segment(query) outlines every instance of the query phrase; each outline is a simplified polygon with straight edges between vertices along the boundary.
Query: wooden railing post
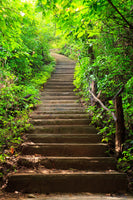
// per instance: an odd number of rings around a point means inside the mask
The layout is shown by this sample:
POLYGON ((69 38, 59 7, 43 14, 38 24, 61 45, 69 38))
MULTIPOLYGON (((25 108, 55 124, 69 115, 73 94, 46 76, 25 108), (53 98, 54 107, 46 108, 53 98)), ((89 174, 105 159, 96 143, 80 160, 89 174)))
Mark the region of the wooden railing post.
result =
POLYGON ((116 128, 115 143, 115 148, 116 156, 119 157, 121 156, 122 152, 122 144, 124 143, 125 137, 125 132, 124 117, 122 103, 122 99, 121 94, 120 96, 116 96, 115 101, 116 117, 116 128))
POLYGON ((122 144, 124 143, 125 139, 125 132, 124 117, 122 104, 122 100, 121 93, 123 92, 124 88, 124 87, 120 89, 114 97, 113 99, 115 106, 116 114, 109 109, 102 103, 98 97, 96 97, 94 93, 90 89, 89 91, 92 96, 95 100, 97 102, 101 105, 104 109, 105 110, 111 113, 114 120, 116 124, 116 128, 115 141, 115 146, 116 158, 121 157, 122 151, 122 144))

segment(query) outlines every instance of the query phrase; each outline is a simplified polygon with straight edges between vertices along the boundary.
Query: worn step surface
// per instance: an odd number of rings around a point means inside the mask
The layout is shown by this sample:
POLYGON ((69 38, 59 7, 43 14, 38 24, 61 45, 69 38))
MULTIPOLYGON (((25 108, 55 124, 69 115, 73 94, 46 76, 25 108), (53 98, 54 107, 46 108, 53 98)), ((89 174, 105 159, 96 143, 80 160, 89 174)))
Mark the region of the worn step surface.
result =
POLYGON ((51 86, 52 85, 53 86, 58 85, 62 85, 63 84, 65 86, 73 86, 73 80, 71 81, 67 81, 63 80, 65 81, 61 80, 63 81, 58 81, 54 79, 50 80, 48 80, 46 84, 48 87, 48 85, 51 86))
POLYGON ((82 157, 87 156, 91 156, 102 157, 107 156, 107 152, 106 154, 107 149, 107 145, 100 143, 89 143, 85 144, 75 143, 34 143, 30 143, 28 144, 23 146, 22 150, 22 154, 25 155, 39 154, 45 156, 67 156, 65 157, 72 156, 78 156, 82 157))
POLYGON ((67 113, 56 113, 58 114, 55 113, 51 114, 53 113, 43 115, 43 114, 40 113, 39 115, 34 113, 35 114, 32 114, 29 116, 33 119, 87 119, 88 118, 89 119, 87 115, 85 114, 77 114, 75 113, 74 115, 70 113, 71 114, 67 113))
POLYGON ((101 136, 97 134, 98 131, 93 127, 89 125, 90 121, 90 117, 85 113, 85 109, 79 101, 79 98, 74 91, 73 79, 73 75, 75 64, 75 62, 64 56, 54 54, 57 64, 56 68, 48 82, 44 84, 44 89, 41 93, 41 102, 37 107, 37 108, 30 116, 30 121, 33 126, 25 134, 27 140, 22 146, 22 155, 18 157, 18 161, 17 163, 20 169, 16 172, 9 175, 8 183, 6 190, 12 192, 17 191, 29 193, 58 193, 56 192, 65 193, 81 193, 83 192, 98 193, 126 192, 127 188, 127 179, 126 175, 116 171, 116 160, 112 157, 108 157, 108 148, 106 144, 101 143, 101 136))
POLYGON ((56 83, 52 84, 54 83, 50 84, 47 84, 47 89, 62 89, 66 88, 67 89, 71 89, 71 90, 75 88, 74 85, 70 85, 70 83, 66 86, 67 85, 63 85, 58 83, 59 84, 56 83))
POLYGON ((20 156, 17 162, 19 166, 30 167, 30 166, 34 167, 40 165, 48 169, 56 169, 69 170, 67 169, 76 170, 74 169, 82 170, 99 171, 112 170, 116 170, 116 162, 115 158, 111 157, 78 157, 53 157, 33 156, 27 155, 29 156, 20 156))
POLYGON ((40 142, 47 143, 66 143, 64 142, 69 143, 87 143, 85 142, 92 143, 90 142, 95 143, 99 142, 99 144, 101 140, 101 136, 96 134, 48 134, 44 133, 46 134, 28 134, 26 135, 29 140, 35 143, 42 143, 40 142))
POLYGON ((41 106, 37 109, 41 111, 42 110, 47 112, 52 111, 63 111, 61 112, 68 111, 72 111, 70 110, 75 111, 81 111, 82 113, 83 109, 82 107, 50 107, 52 106, 46 107, 41 106))
POLYGON ((40 173, 30 172, 24 173, 20 173, 9 176, 8 181, 7 191, 12 191, 10 192, 19 191, 27 193, 58 193, 56 192, 63 193, 68 193, 66 192, 73 193, 88 192, 88 191, 92 193, 105 193, 120 192, 124 192, 127 187, 126 175, 116 172, 89 172, 83 173, 79 172, 75 173, 70 172, 62 173, 48 173, 47 171, 43 173, 43 169, 40 173))
POLYGON ((82 134, 93 133, 97 133, 97 131, 94 127, 78 125, 53 125, 55 126, 49 125, 51 126, 47 125, 43 125, 45 126, 33 126, 30 130, 29 128, 28 133, 32 133, 36 134, 41 133, 48 133, 63 134, 82 134))
POLYGON ((52 103, 48 102, 50 103, 44 103, 43 101, 43 103, 38 106, 41 107, 45 107, 43 108, 48 107, 64 107, 62 108, 69 107, 81 107, 83 109, 79 103, 64 103, 66 104, 62 103, 55 103, 57 104, 52 103))
POLYGON ((30 124, 31 123, 34 125, 72 125, 77 124, 82 125, 86 125, 90 122, 89 121, 88 119, 72 119, 68 118, 70 119, 46 119, 48 120, 42 119, 34 119, 30 120, 30 124))
POLYGON ((75 96, 75 93, 73 91, 69 92, 70 91, 66 92, 68 91, 64 92, 66 91, 62 92, 57 91, 59 92, 49 91, 48 92, 46 91, 47 92, 42 92, 41 95, 44 96, 70 96, 68 95, 73 96, 75 96))
POLYGON ((50 99, 52 100, 48 99, 50 100, 46 99, 47 100, 44 99, 42 103, 45 104, 45 103, 52 104, 59 104, 63 103, 66 104, 75 103, 79 103, 81 102, 77 99, 60 99, 58 100, 54 99, 56 100, 50 99))

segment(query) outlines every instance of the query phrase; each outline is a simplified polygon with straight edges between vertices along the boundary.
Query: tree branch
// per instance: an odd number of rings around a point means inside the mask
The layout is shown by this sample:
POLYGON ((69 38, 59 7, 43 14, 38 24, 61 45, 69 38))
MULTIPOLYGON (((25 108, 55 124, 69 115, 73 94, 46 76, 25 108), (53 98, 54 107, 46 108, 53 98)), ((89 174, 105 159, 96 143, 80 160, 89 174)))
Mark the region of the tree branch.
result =
POLYGON ((89 90, 90 93, 97 102, 99 102, 99 103, 104 109, 105 110, 109 112, 111 112, 111 114, 115 122, 117 120, 115 115, 114 112, 113 112, 104 105, 100 100, 101 99, 99 99, 93 94, 94 93, 89 90))
POLYGON ((116 94, 113 98, 114 101, 118 95, 119 96, 122 92, 123 92, 124 88, 123 86, 116 94))
POLYGON ((116 11, 122 18, 128 25, 130 28, 131 29, 133 29, 133 25, 131 25, 121 13, 117 8, 112 2, 111 0, 107 0, 109 3, 116 11))

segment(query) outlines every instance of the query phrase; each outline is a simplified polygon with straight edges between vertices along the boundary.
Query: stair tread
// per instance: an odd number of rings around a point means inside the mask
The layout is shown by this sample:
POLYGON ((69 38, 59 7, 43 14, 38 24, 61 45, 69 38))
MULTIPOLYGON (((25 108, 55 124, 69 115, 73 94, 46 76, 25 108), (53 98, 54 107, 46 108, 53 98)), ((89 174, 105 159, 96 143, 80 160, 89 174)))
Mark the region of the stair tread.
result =
POLYGON ((87 129, 91 129, 96 130, 96 129, 88 125, 42 125, 44 126, 40 125, 42 126, 35 126, 30 128, 29 130, 32 129, 37 129, 50 128, 62 128, 60 127, 65 128, 78 128, 87 129))
POLYGON ((33 175, 40 176, 46 176, 61 175, 59 176, 69 175, 73 176, 78 175, 82 175, 80 176, 85 175, 125 175, 125 177, 127 176, 123 173, 113 170, 102 171, 98 172, 92 171, 88 171, 82 170, 84 171, 78 170, 50 170, 43 168, 44 169, 40 169, 40 173, 30 169, 28 171, 28 168, 25 172, 23 169, 22 173, 20 169, 20 171, 13 174, 11 175, 14 176, 30 176, 28 175, 33 176, 31 175, 35 176, 33 175))
POLYGON ((87 121, 88 123, 88 119, 72 119, 68 118, 70 119, 32 119, 29 121, 44 121, 48 122, 57 121, 61 122, 64 121, 68 121, 66 122, 71 121, 78 121, 76 122, 81 121, 87 121))
POLYGON ((28 145, 29 147, 32 146, 107 146, 107 144, 101 143, 85 143, 87 144, 83 143, 40 143, 26 142, 28 143, 23 143, 23 146, 28 145))
POLYGON ((45 117, 45 118, 49 119, 48 118, 54 119, 58 119, 58 117, 62 117, 61 118, 63 117, 63 119, 77 119, 88 118, 89 119, 87 115, 85 114, 73 114, 75 115, 71 114, 65 114, 61 113, 57 114, 59 113, 55 114, 57 113, 47 114, 34 114, 36 113, 30 115, 31 118, 35 118, 36 120, 36 118, 40 119, 45 117))
POLYGON ((54 136, 59 137, 65 137, 63 136, 70 137, 90 137, 91 135, 95 136, 93 135, 100 136, 98 135, 93 133, 93 134, 88 133, 86 134, 50 134, 46 133, 44 134, 27 134, 25 135, 40 137, 38 136, 48 137, 46 136, 52 137, 56 137, 54 136))
POLYGON ((63 157, 59 156, 61 157, 55 156, 46 156, 32 155, 23 155, 25 156, 22 155, 20 156, 19 157, 19 158, 28 159, 34 159, 32 160, 41 159, 51 159, 49 160, 53 159, 57 159, 62 160, 62 159, 66 160, 70 159, 71 160, 75 160, 73 159, 78 160, 85 160, 83 159, 88 160, 105 160, 103 159, 108 160, 115 160, 115 157, 89 157, 85 156, 83 157, 77 156, 73 157, 69 157, 61 156, 63 157))

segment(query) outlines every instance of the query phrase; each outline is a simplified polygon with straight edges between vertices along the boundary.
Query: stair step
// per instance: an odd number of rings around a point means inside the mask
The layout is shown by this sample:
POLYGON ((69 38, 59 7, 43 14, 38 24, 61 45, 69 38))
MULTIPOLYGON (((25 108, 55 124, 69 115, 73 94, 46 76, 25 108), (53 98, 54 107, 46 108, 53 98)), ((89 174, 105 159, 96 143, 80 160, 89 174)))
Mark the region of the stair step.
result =
POLYGON ((47 103, 42 102, 39 106, 40 107, 45 107, 43 108, 47 107, 45 108, 52 107, 65 107, 63 108, 68 107, 79 107, 77 108, 81 107, 82 109, 84 108, 80 106, 82 105, 78 103, 67 103, 63 104, 65 103, 59 103, 61 102, 54 104, 50 104, 50 102, 46 104, 47 103))
POLYGON ((36 110, 33 112, 40 115, 48 114, 52 115, 50 114, 75 114, 73 115, 78 114, 85 114, 85 112, 84 111, 74 110, 60 111, 40 111, 36 110))
POLYGON ((77 125, 75 124, 82 125, 87 125, 89 124, 89 120, 87 119, 31 119, 30 122, 31 124, 39 126, 37 125, 77 125))
POLYGON ((65 89, 63 88, 68 89, 73 89, 76 87, 74 85, 70 85, 70 84, 66 86, 66 84, 60 84, 62 85, 56 84, 49 84, 44 88, 49 89, 65 89))
POLYGON ((64 88, 46 88, 45 87, 44 92, 48 93, 46 92, 52 92, 56 93, 54 92, 59 93, 63 93, 61 92, 65 93, 68 92, 66 93, 71 92, 72 92, 74 91, 70 88, 71 89, 67 88, 62 89, 64 88))
POLYGON ((53 74, 52 77, 52 79, 57 79, 55 80, 59 79, 63 81, 63 80, 66 81, 72 81, 74 79, 74 75, 72 74, 53 74))
POLYGON ((77 110, 82 112, 83 110, 83 108, 81 107, 56 107, 58 106, 52 107, 53 106, 45 107, 41 107, 43 106, 39 107, 38 106, 38 110, 42 111, 40 110, 45 111, 63 111, 61 112, 68 111, 72 111, 70 110, 75 111, 77 110))
POLYGON ((68 88, 66 87, 62 88, 64 87, 60 88, 56 88, 52 87, 54 88, 49 88, 45 87, 44 90, 45 93, 50 92, 62 93, 63 91, 63 93, 68 92, 66 93, 71 92, 73 92, 75 95, 74 88, 68 88))
POLYGON ((78 156, 82 157, 86 156, 99 157, 104 157, 108 155, 106 154, 107 148, 107 144, 97 143, 78 144, 76 143, 39 143, 30 143, 28 144, 24 144, 23 148, 22 149, 22 154, 24 155, 28 155, 37 154, 45 156, 64 156, 68 157, 71 156, 73 157, 78 156))
POLYGON ((59 92, 56 92, 52 91, 54 92, 50 91, 44 91, 46 92, 41 92, 41 95, 44 96, 48 95, 53 96, 70 96, 68 95, 73 96, 76 94, 72 91, 70 93, 69 91, 67 92, 68 91, 61 92, 57 91, 59 92))
POLYGON ((58 64, 56 65, 56 69, 74 69, 75 67, 75 63, 73 63, 68 65, 64 64, 65 65, 58 64))
POLYGON ((101 136, 96 134, 28 134, 26 135, 28 139, 29 140, 35 143, 96 143, 101 142, 101 136))
POLYGON ((70 114, 64 113, 65 114, 60 113, 58 114, 54 113, 50 114, 43 114, 45 115, 41 114, 35 114, 35 113, 30 116, 32 119, 85 119, 83 118, 87 119, 89 117, 85 114, 75 114, 73 115, 74 114, 70 114))
POLYGON ((65 73, 65 72, 60 74, 61 73, 58 74, 57 72, 56 74, 56 70, 53 74, 53 76, 63 77, 61 76, 68 77, 73 77, 74 75, 74 73, 70 73, 70 74, 65 73))
POLYGON ((75 66, 76 65, 69 65, 65 66, 64 64, 64 66, 58 65, 56 67, 56 71, 59 70, 61 70, 65 72, 67 70, 71 70, 69 71, 73 70, 74 72, 75 66))
POLYGON ((66 91, 62 92, 54 92, 50 91, 52 92, 48 91, 50 92, 41 92, 41 95, 44 96, 69 96, 67 97, 72 96, 74 96, 75 93, 71 91, 72 92, 64 92, 66 91))
POLYGON ((58 82, 56 81, 67 82, 73 82, 74 78, 73 80, 73 77, 52 77, 52 80, 58 82))
POLYGON ((63 81, 58 81, 54 79, 50 79, 47 81, 47 85, 54 85, 52 84, 57 85, 72 85, 73 87, 73 81, 67 81, 63 80, 65 81, 61 80, 63 81))
POLYGON ((72 100, 66 99, 67 100, 61 99, 55 100, 57 99, 53 100, 47 100, 43 99, 45 100, 41 101, 44 105, 45 103, 54 104, 71 104, 76 103, 80 104, 80 101, 76 100, 72 100))
POLYGON ((44 126, 35 126, 27 131, 29 132, 27 133, 31 133, 30 132, 35 134, 44 133, 59 134, 82 134, 80 133, 84 134, 91 133, 89 134, 97 133, 97 130, 93 127, 78 125, 53 125, 55 126, 49 125, 51 126, 46 125, 44 126))
POLYGON ((79 98, 79 97, 74 95, 68 96, 70 95, 64 95, 56 96, 52 96, 46 95, 48 96, 45 95, 43 96, 41 96, 40 100, 43 100, 41 101, 46 100, 75 100, 73 99, 78 100, 79 98))
POLYGON ((75 62, 74 64, 68 64, 70 65, 63 64, 65 65, 58 64, 56 65, 56 69, 75 69, 75 62))
POLYGON ((41 101, 41 103, 38 107, 37 105, 38 108, 39 106, 42 107, 69 107, 67 106, 72 107, 79 107, 83 108, 81 104, 80 103, 72 102, 68 102, 64 103, 64 102, 60 100, 61 101, 55 102, 45 101, 41 101))
POLYGON ((56 69, 56 72, 55 70, 54 75, 63 75, 61 74, 65 75, 69 75, 73 76, 74 74, 74 69, 66 69, 64 70, 60 69, 56 69))
POLYGON ((43 166, 48 169, 59 169, 66 170, 71 169, 95 171, 114 170, 116 170, 116 162, 115 158, 111 157, 47 157, 25 156, 20 156, 17 162, 18 166, 23 167, 32 168, 39 165, 43 166))
POLYGON ((8 179, 8 184, 6 190, 6 191, 11 192, 20 191, 18 192, 29 193, 58 193, 56 192, 65 193, 78 193, 82 192, 101 193, 126 192, 127 188, 127 178, 125 174, 120 173, 111 171, 103 172, 80 172, 72 173, 74 172, 58 173, 51 173, 47 174, 47 170, 43 170, 39 173, 32 172, 22 173, 17 173, 9 176, 8 179))
POLYGON ((59 74, 64 75, 72 75, 73 77, 74 73, 74 70, 69 70, 71 69, 67 70, 68 69, 64 70, 59 70, 59 69, 55 71, 54 74, 57 75, 55 74, 61 75, 59 74))

